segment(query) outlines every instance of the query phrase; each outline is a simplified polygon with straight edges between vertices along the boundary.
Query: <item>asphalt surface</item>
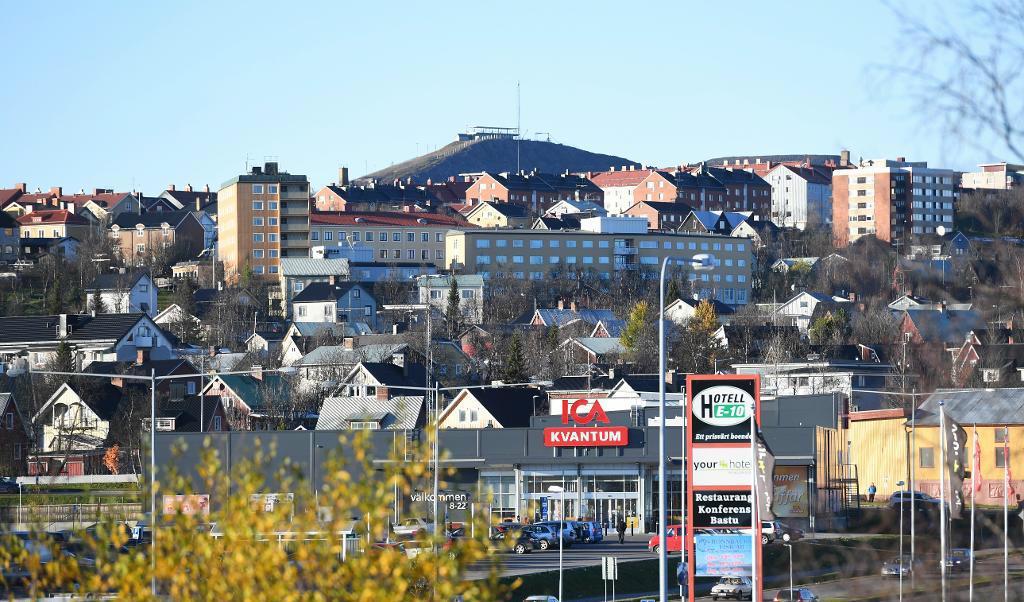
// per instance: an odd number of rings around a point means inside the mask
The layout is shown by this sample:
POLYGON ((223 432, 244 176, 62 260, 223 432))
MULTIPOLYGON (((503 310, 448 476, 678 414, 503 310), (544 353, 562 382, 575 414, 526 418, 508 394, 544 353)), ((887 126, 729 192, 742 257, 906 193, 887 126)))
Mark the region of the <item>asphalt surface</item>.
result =
MULTIPOLYGON (((648 551, 647 546, 650 535, 639 535, 626 536, 626 543, 620 545, 615 537, 596 543, 578 543, 564 550, 562 560, 564 569, 576 568, 599 565, 603 556, 616 556, 619 562, 653 559, 657 556, 648 551)), ((495 554, 491 557, 490 562, 502 562, 502 576, 521 575, 558 569, 559 551, 556 546, 546 551, 534 550, 530 553, 519 555, 513 553, 495 554)), ((486 577, 489 569, 487 563, 477 563, 467 572, 467 579, 474 580, 486 577)))

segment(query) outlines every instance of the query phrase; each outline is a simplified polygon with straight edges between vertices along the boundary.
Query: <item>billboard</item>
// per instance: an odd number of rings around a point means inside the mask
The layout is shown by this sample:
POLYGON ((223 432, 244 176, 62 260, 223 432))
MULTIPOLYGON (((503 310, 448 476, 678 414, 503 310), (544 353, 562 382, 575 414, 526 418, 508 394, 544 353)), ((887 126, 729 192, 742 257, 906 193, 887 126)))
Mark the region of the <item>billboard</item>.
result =
POLYGON ((694 503, 691 510, 693 517, 693 525, 695 529, 708 528, 721 529, 725 528, 732 529, 750 527, 751 506, 752 498, 750 492, 727 490, 701 490, 694 492, 694 503))
POLYGON ((809 503, 808 466, 785 466, 775 465, 773 480, 774 498, 774 508, 776 516, 782 518, 808 518, 810 512, 809 503))
POLYGON ((746 378, 732 382, 726 383, 716 380, 700 380, 690 384, 690 405, 693 419, 691 423, 691 435, 693 443, 750 444, 750 410, 755 404, 756 391, 752 379, 746 378))
POLYGON ((694 447, 690 456, 692 465, 694 486, 729 486, 746 484, 749 488, 753 463, 753 458, 749 447, 694 447))
POLYGON ((192 494, 188 495, 163 495, 162 500, 162 513, 165 515, 172 515, 179 514, 189 516, 193 516, 197 515, 208 516, 210 512, 210 496, 206 494, 192 494))
POLYGON ((575 399, 571 404, 569 399, 562 399, 561 421, 564 427, 550 427, 544 429, 544 445, 548 447, 619 447, 628 445, 628 428, 620 426, 606 426, 611 422, 598 400, 575 399))
POLYGON ((717 534, 713 535, 696 535, 695 540, 696 545, 695 566, 695 576, 700 577, 743 576, 751 577, 753 562, 753 551, 750 540, 750 536, 738 534, 717 534))

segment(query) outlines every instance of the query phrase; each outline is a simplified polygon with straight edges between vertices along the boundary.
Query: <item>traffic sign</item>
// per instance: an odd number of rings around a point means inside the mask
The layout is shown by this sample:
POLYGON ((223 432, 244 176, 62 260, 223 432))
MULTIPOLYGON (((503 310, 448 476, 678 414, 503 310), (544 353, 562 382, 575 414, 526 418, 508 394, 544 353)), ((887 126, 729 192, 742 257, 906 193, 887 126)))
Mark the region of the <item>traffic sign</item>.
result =
POLYGON ((617 580, 617 557, 605 556, 602 559, 602 580, 609 580, 613 581, 617 580))

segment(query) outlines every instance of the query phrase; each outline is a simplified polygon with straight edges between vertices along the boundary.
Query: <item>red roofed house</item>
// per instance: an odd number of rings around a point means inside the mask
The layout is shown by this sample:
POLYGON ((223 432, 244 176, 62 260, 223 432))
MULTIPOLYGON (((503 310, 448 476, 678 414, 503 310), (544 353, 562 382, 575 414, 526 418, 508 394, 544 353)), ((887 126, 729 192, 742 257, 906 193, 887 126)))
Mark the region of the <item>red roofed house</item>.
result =
POLYGON ((73 237, 84 241, 91 227, 90 222, 85 218, 71 211, 63 209, 30 211, 18 218, 21 239, 38 238, 51 238, 58 239, 68 237, 73 237))
POLYGON ((608 213, 615 215, 622 214, 637 202, 633 191, 655 170, 649 169, 638 169, 633 166, 625 166, 617 172, 613 166, 609 171, 588 174, 590 180, 603 191, 604 199, 604 206, 608 213))
POLYGON ((530 172, 508 173, 484 173, 466 189, 466 199, 468 204, 473 205, 486 201, 517 204, 527 208, 531 212, 536 215, 542 214, 553 205, 562 200, 584 200, 603 205, 603 191, 584 176, 569 173, 553 174, 541 173, 534 170, 530 172))
POLYGON ((431 263, 440 268, 445 268, 445 234, 452 229, 461 229, 469 227, 469 223, 460 217, 418 212, 346 212, 310 213, 310 246, 331 246, 350 243, 367 247, 372 250, 374 261, 388 264, 402 262, 431 263))

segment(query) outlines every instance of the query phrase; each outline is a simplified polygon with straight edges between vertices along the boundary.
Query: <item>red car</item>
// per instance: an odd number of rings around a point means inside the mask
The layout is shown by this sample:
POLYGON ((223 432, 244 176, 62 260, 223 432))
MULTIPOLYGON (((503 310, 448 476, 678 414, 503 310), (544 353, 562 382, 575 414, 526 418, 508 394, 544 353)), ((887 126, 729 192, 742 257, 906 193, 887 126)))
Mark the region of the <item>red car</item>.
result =
MULTIPOLYGON (((667 525, 666 537, 667 543, 667 549, 668 553, 681 552, 682 548, 682 525, 667 525)), ((649 551, 653 553, 660 553, 659 536, 656 534, 650 538, 648 545, 649 551)))

